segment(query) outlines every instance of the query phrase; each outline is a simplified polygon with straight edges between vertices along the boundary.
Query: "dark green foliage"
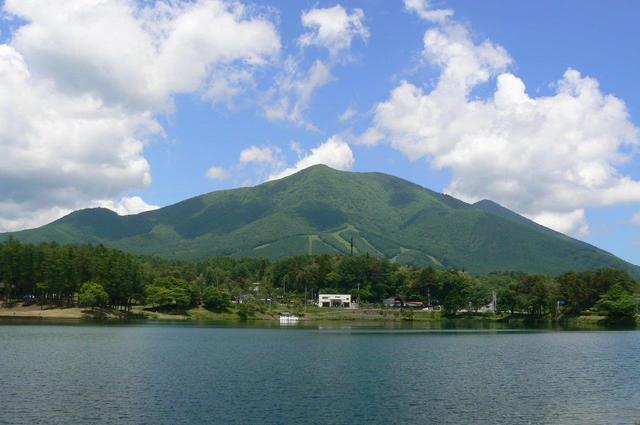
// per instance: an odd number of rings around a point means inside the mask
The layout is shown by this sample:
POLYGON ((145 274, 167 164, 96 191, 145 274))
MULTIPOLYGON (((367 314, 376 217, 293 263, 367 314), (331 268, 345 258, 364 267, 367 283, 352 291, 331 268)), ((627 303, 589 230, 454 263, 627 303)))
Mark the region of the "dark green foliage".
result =
POLYGON ((230 296, 227 292, 216 287, 211 286, 205 289, 202 297, 203 305, 208 309, 215 311, 220 311, 224 310, 228 308, 230 304, 230 296))
POLYGON ((308 202, 301 205, 295 209, 295 213, 305 220, 311 228, 323 231, 338 227, 346 223, 348 219, 347 215, 339 208, 325 202, 316 202, 308 202))
MULTIPOLYGON (((557 274, 572 270, 581 271, 606 267, 623 270, 635 277, 640 277, 640 269, 600 249, 545 228, 490 201, 470 205, 449 196, 437 193, 398 178, 379 173, 356 173, 337 171, 319 164, 280 180, 265 183, 255 187, 221 191, 200 196, 154 211, 122 217, 103 209, 82 210, 41 228, 13 233, 13 237, 25 242, 96 243, 143 255, 156 255, 169 259, 193 260, 222 255, 239 257, 252 256, 275 259, 304 254, 350 254, 349 239, 353 237, 356 254, 383 255, 397 263, 465 270, 477 274, 515 270, 530 273, 557 274)), ((592 298, 574 307, 595 302, 592 298)), ((0 240, 8 238, 10 234, 3 234, 0 240)))
POLYGON ((314 299, 321 292, 350 294, 361 303, 380 304, 384 298, 397 297, 409 301, 419 301, 442 308, 445 313, 453 315, 465 311, 485 311, 494 291, 497 295, 498 310, 533 317, 555 317, 599 310, 616 320, 630 316, 637 306, 638 283, 625 271, 610 269, 565 273, 557 277, 519 272, 502 272, 476 276, 459 270, 430 267, 409 266, 369 255, 345 255, 296 256, 270 261, 264 258, 211 257, 205 260, 188 262, 150 257, 138 257, 101 246, 44 244, 32 245, 10 240, 0 244, 0 293, 5 300, 48 304, 73 305, 79 297, 80 304, 127 308, 136 303, 142 304, 146 301, 155 307, 172 311, 180 311, 201 303, 213 310, 223 310, 229 306, 229 299, 235 299, 239 317, 251 318, 259 311, 263 312, 267 302, 289 302, 301 306, 305 298, 314 299))
POLYGON ((62 226, 67 226, 80 229, 91 240, 98 240, 102 239, 107 240, 117 240, 138 234, 141 232, 148 232, 152 229, 153 225, 144 215, 135 215, 120 217, 117 213, 105 208, 96 208, 92 209, 85 209, 74 212, 56 222, 62 226))
POLYGON ((247 298, 241 303, 237 305, 237 313, 240 319, 245 320, 252 318, 254 318, 259 310, 259 308, 254 298, 247 298))
POLYGON ((466 294, 467 286, 464 275, 457 273, 451 272, 443 275, 440 280, 440 304, 446 314, 454 314, 459 310, 466 306, 467 300, 466 294))
POLYGON ((156 278, 152 283, 146 287, 147 301, 153 305, 160 307, 174 307, 178 309, 184 309, 192 305, 193 302, 191 290, 186 280, 179 278, 169 276, 156 278))
POLYGON ((71 305, 82 284, 89 281, 99 284, 107 292, 109 299, 104 303, 114 307, 129 308, 134 300, 140 300, 144 292, 143 272, 141 263, 137 257, 117 250, 108 249, 101 245, 94 246, 84 245, 76 246, 51 243, 37 245, 21 244, 13 239, 0 244, 0 283, 3 283, 5 298, 25 299, 30 300, 36 298, 43 303, 63 305, 71 305))
POLYGON ((270 204, 264 199, 244 201, 240 199, 231 199, 227 202, 223 203, 215 203, 207 206, 203 206, 202 210, 192 216, 191 220, 180 222, 174 226, 176 231, 185 238, 192 239, 207 234, 222 234, 230 232, 267 215, 270 211, 270 204))
POLYGON ((109 296, 102 286, 98 283, 94 282, 86 282, 80 287, 79 297, 79 301, 81 305, 90 306, 90 307, 103 306, 107 304, 109 299, 109 296))
POLYGON ((615 321, 633 321, 638 310, 638 302, 628 290, 624 288, 622 284, 616 283, 605 293, 601 296, 596 305, 597 309, 605 313, 608 319, 615 321))

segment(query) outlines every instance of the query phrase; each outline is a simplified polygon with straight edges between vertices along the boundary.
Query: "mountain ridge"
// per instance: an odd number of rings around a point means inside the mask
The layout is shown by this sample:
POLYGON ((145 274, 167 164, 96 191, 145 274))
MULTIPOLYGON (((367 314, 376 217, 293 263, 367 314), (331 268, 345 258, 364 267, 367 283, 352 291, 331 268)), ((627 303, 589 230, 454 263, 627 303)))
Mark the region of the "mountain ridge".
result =
POLYGON ((316 165, 284 178, 254 186, 210 192, 155 210, 133 215, 121 216, 103 207, 79 210, 39 228, 0 234, 0 241, 12 237, 25 242, 97 243, 135 253, 179 259, 197 259, 216 255, 280 257, 301 254, 348 254, 352 238, 355 253, 384 257, 403 263, 461 268, 476 273, 505 270, 548 273, 603 267, 622 268, 639 277, 640 268, 605 251, 542 226, 488 200, 470 204, 397 177, 377 172, 360 173, 335 170, 323 165, 316 165))

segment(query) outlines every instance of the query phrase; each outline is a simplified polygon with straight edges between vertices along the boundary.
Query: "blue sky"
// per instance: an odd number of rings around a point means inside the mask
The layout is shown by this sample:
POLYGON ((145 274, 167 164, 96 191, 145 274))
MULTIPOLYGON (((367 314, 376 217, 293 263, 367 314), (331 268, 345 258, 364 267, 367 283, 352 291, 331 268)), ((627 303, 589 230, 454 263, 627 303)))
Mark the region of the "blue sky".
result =
POLYGON ((126 213, 169 204, 209 191, 256 184, 317 162, 355 171, 383 171, 471 201, 487 197, 543 223, 640 264, 640 215, 634 224, 633 216, 640 212, 640 167, 637 153, 640 122, 639 2, 557 1, 516 2, 488 1, 281 1, 235 4, 206 0, 179 3, 112 1, 81 14, 63 9, 76 2, 80 10, 89 3, 79 0, 55 6, 43 1, 32 7, 16 0, 7 0, 0 26, 0 74, 6 107, 0 99, 0 122, 12 122, 11 110, 24 111, 15 132, 0 130, 0 145, 8 152, 1 176, 0 231, 39 225, 76 208, 101 205, 126 213), (197 28, 197 44, 180 30, 197 28), (46 106, 27 101, 32 96, 46 106))

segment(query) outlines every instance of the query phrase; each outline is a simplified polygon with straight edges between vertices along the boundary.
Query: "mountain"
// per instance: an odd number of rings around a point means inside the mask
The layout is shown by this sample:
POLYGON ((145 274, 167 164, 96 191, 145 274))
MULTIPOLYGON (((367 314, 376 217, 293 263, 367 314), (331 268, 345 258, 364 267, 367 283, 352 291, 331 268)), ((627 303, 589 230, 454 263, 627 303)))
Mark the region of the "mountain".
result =
POLYGON ((349 253, 352 238, 355 253, 386 257, 397 262, 460 268, 476 273, 504 270, 549 273, 605 267, 623 268, 635 276, 640 276, 640 268, 595 247, 539 225, 493 202, 485 200, 472 205, 387 174, 344 172, 319 164, 282 179, 252 187, 218 191, 199 196, 153 211, 126 216, 101 208, 79 210, 40 228, 0 235, 0 240, 10 237, 26 242, 97 243, 135 253, 181 259, 196 259, 217 255, 281 257, 307 253, 320 254, 349 253))

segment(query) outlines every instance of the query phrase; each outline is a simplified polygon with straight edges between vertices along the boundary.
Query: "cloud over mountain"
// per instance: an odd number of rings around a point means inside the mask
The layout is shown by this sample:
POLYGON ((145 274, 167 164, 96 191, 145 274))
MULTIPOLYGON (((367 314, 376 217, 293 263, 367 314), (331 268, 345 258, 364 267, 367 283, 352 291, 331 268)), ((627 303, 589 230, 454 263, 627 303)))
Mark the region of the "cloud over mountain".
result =
MULTIPOLYGON (((0 146, 3 152, 0 163, 0 230, 16 229, 39 224, 69 210, 102 202, 112 202, 117 211, 129 211, 113 200, 131 191, 149 186, 151 179, 150 166, 144 155, 145 145, 153 136, 163 136, 163 129, 156 119, 156 114, 170 112, 174 94, 203 92, 229 81, 229 74, 240 73, 246 76, 278 55, 280 50, 279 35, 273 23, 239 3, 214 0, 138 3, 124 0, 92 1, 71 0, 63 3, 40 0, 28 1, 6 0, 3 12, 24 22, 13 33, 9 44, 0 45, 0 146)), ((140 198, 123 198, 137 200, 135 211, 150 207, 140 198)))
POLYGON ((269 178, 269 180, 279 179, 290 175, 314 165, 323 164, 335 169, 342 170, 351 170, 355 161, 353 153, 349 145, 338 136, 334 135, 325 142, 310 150, 310 152, 304 155, 292 166, 274 173, 269 178))
MULTIPOLYGON (((618 166, 628 160, 626 151, 640 142, 639 131, 633 124, 623 101, 600 90, 597 80, 569 68, 555 85, 551 95, 530 97, 522 79, 507 70, 513 60, 504 48, 487 40, 478 43, 471 35, 469 28, 451 19, 434 19, 439 24, 427 30, 424 36, 423 58, 440 71, 436 86, 429 92, 405 80, 392 90, 388 99, 376 105, 372 125, 359 141, 370 145, 382 142, 388 143, 412 160, 427 158, 433 167, 451 169, 453 178, 445 191, 468 202, 489 198, 556 230, 578 235, 588 231, 585 208, 640 201, 640 183, 619 171, 618 166), (493 80, 496 85, 494 91, 482 100, 471 94, 473 90, 493 80)), ((408 8, 423 16, 428 10, 408 6, 425 2, 406 2, 408 8)))

